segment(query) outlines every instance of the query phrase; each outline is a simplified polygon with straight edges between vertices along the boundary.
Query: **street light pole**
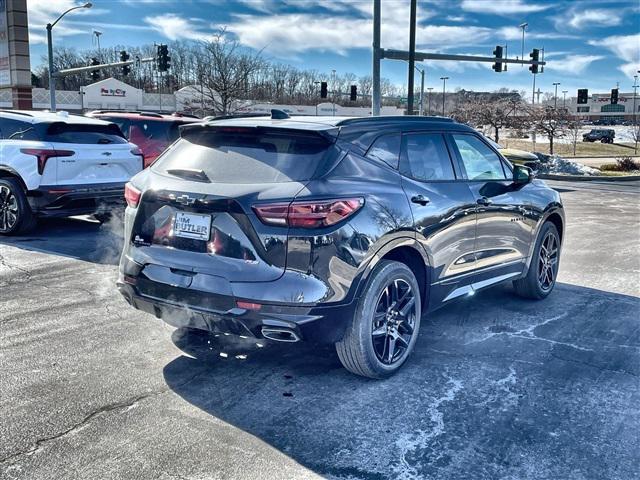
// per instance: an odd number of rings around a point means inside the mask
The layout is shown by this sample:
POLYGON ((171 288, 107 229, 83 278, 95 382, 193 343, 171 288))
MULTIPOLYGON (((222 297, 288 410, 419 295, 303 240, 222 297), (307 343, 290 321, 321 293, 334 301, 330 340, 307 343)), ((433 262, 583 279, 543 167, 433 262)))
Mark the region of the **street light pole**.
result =
POLYGON ((563 95, 563 109, 566 109, 566 94, 568 91, 569 90, 564 90, 562 91, 563 95))
POLYGON ((636 102, 638 83, 638 75, 634 75, 634 83, 633 87, 634 91, 633 96, 633 123, 635 127, 637 124, 637 111, 636 102))
POLYGON ((46 26, 48 47, 47 45, 49 72, 48 70, 49 80, 50 104, 50 109, 53 113, 56 111, 55 84, 55 78, 53 70, 53 56, 52 33, 53 28, 64 16, 74 10, 93 7, 90 2, 83 5, 70 8, 60 15, 53 23, 48 23, 46 26))
POLYGON ((424 98, 425 72, 424 67, 421 71, 420 69, 421 77, 421 84, 420 103, 420 115, 424 117, 424 98))
POLYGON ((450 77, 442 77, 439 79, 443 80, 443 92, 442 111, 442 116, 445 116, 445 106, 446 86, 446 80, 450 79, 448 78, 450 77))
POLYGON ((435 88, 433 87, 428 87, 427 89, 429 93, 428 94, 428 116, 432 115, 431 114, 431 91, 435 88))
POLYGON ((410 27, 409 50, 408 84, 408 98, 407 105, 408 115, 413 115, 414 113, 413 109, 414 105, 414 88, 415 48, 416 26, 416 18, 417 0, 411 0, 410 9, 410 27))
POLYGON ((554 109, 557 109, 557 95, 558 87, 560 84, 560 82, 554 82, 553 85, 555 86, 554 101, 554 109))
POLYGON ((526 22, 519 25, 519 26, 522 30, 522 45, 521 60, 524 60, 524 55, 525 35, 525 31, 528 25, 526 22))

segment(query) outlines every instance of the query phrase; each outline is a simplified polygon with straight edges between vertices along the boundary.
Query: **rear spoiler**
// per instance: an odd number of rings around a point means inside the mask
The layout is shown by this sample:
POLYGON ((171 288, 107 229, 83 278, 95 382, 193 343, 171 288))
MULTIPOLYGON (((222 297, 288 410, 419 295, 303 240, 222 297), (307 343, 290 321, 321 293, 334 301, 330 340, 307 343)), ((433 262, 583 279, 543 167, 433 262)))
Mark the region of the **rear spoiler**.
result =
POLYGON ((335 143, 340 129, 336 127, 321 129, 296 128, 289 126, 283 126, 271 125, 267 126, 257 125, 229 125, 194 123, 179 126, 180 137, 185 138, 197 133, 216 132, 223 133, 254 134, 256 135, 269 133, 276 134, 286 134, 300 136, 311 136, 320 137, 331 143, 335 143))

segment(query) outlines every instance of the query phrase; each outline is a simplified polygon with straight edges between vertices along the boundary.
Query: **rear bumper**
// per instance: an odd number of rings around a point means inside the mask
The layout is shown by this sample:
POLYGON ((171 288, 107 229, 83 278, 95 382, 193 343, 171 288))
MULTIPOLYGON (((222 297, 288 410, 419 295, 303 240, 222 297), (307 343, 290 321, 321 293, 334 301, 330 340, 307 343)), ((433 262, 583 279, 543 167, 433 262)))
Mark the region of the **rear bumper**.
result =
MULTIPOLYGON (((341 339, 354 314, 356 301, 342 305, 310 306, 295 306, 263 304, 259 311, 236 307, 236 298, 219 296, 213 301, 218 307, 203 308, 180 303, 181 298, 171 296, 160 298, 142 294, 130 277, 125 281, 122 277, 117 283, 117 287, 128 303, 137 309, 151 314, 177 328, 193 328, 216 333, 226 333, 264 339, 263 329, 273 329, 293 333, 297 339, 317 343, 335 343, 341 339)), ((199 295, 208 296, 203 291, 199 295)))
POLYGON ((125 182, 112 183, 77 185, 42 186, 37 189, 28 192, 28 198, 32 211, 39 216, 56 217, 100 213, 109 212, 115 209, 125 207, 124 190, 125 182))

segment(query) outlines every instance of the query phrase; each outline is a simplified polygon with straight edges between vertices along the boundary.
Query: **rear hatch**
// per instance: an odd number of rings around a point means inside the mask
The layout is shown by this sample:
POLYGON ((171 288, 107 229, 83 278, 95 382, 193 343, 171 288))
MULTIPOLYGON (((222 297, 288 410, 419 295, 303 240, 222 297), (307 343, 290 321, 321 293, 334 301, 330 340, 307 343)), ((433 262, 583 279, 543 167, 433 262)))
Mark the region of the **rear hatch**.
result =
POLYGON ((181 138, 151 168, 147 187, 141 199, 131 237, 135 260, 140 263, 168 268, 174 271, 202 273, 223 278, 232 282, 259 282, 272 281, 280 277, 286 268, 287 226, 265 225, 255 214, 253 207, 257 205, 291 202, 310 180, 319 175, 337 154, 332 139, 313 132, 267 128, 230 128, 197 126, 186 129, 181 138))
POLYGON ((56 177, 58 185, 81 185, 101 183, 124 183, 141 170, 142 166, 142 157, 134 152, 134 148, 121 134, 117 126, 110 124, 69 124, 61 122, 52 123, 47 129, 46 138, 61 155, 55 157, 56 167, 56 177))

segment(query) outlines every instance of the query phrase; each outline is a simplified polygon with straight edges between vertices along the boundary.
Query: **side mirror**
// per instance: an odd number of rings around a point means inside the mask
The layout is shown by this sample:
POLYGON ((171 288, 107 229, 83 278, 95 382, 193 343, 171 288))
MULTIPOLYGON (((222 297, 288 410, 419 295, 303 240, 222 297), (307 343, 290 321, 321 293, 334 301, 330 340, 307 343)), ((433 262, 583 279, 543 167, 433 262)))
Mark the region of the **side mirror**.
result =
POLYGON ((530 168, 525 166, 515 164, 513 170, 513 183, 516 185, 523 185, 528 183, 534 178, 533 172, 530 168))

